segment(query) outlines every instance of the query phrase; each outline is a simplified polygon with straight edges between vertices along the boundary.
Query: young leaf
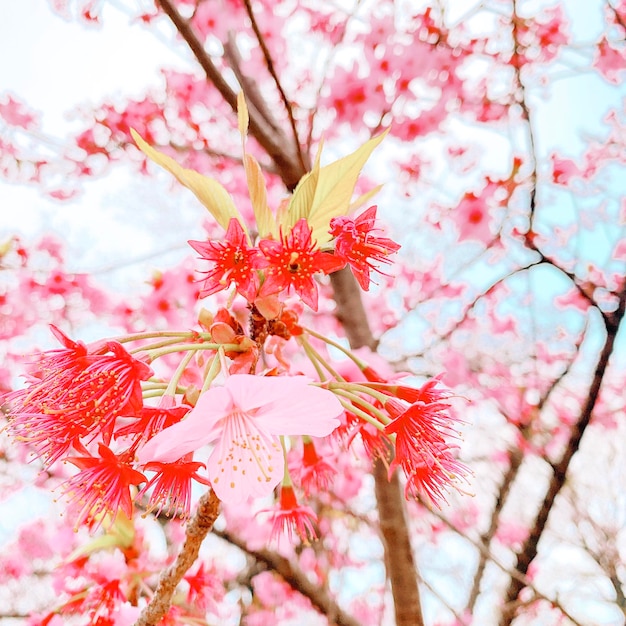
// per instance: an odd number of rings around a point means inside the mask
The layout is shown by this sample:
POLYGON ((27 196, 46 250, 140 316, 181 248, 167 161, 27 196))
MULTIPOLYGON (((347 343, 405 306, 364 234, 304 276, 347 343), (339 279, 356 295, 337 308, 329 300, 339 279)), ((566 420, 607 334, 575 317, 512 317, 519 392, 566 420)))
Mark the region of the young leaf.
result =
POLYGON ((290 228, 301 218, 308 218, 315 194, 316 188, 318 183, 320 170, 320 159, 323 147, 323 139, 320 144, 312 170, 303 176, 298 183, 291 198, 286 216, 287 221, 284 225, 290 228))
POLYGON ((363 166, 373 151, 389 132, 386 131, 371 139, 353 153, 320 169, 313 200, 308 213, 307 219, 313 231, 313 239, 321 245, 331 239, 328 229, 329 223, 332 218, 348 213, 352 197, 357 180, 363 166))
POLYGON ((245 225, 242 217, 229 194, 220 183, 193 170, 184 168, 178 164, 175 160, 155 149, 142 139, 137 132, 131 129, 131 134, 137 145, 146 156, 173 175, 178 181, 193 192, 200 201, 209 211, 220 225, 226 230, 231 218, 236 218, 247 233, 245 225))
POLYGON ((254 157, 244 152, 244 165, 251 202, 255 217, 258 233, 262 237, 266 237, 269 235, 278 236, 278 231, 277 226, 272 213, 267 204, 267 196, 265 180, 261 169, 258 163, 254 157))
POLYGON ((237 105, 238 125, 242 140, 245 144, 249 122, 249 115, 243 91, 240 91, 237 96, 237 105))

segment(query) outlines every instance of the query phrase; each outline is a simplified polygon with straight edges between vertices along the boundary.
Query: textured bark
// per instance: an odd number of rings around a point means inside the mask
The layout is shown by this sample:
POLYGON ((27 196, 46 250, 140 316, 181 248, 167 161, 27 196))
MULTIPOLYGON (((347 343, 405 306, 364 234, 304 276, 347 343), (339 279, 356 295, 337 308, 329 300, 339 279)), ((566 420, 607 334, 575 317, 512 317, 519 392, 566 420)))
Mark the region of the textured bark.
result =
POLYGON ((385 563, 394 599, 395 620, 397 626, 424 626, 417 577, 406 517, 403 494, 397 471, 388 481, 386 468, 382 462, 378 461, 374 463, 374 476, 380 528, 385 550, 385 563))
MULTIPOLYGON (((394 608, 397 626, 423 626, 417 571, 415 565, 405 510, 405 500, 397 473, 389 481, 386 469, 382 463, 374 462, 374 477, 380 528, 385 552, 385 563, 394 601, 394 608)), ((352 349, 366 346, 375 349, 377 343, 370 329, 358 285, 349 269, 345 269, 330 275, 337 307, 336 314, 344 328, 352 349)))
POLYGON ((172 598, 178 584, 197 558, 202 541, 211 530, 219 514, 219 500, 211 489, 200 498, 196 512, 187 525, 185 542, 173 565, 162 572, 156 589, 150 602, 144 609, 134 626, 156 626, 167 613, 171 605, 172 598))

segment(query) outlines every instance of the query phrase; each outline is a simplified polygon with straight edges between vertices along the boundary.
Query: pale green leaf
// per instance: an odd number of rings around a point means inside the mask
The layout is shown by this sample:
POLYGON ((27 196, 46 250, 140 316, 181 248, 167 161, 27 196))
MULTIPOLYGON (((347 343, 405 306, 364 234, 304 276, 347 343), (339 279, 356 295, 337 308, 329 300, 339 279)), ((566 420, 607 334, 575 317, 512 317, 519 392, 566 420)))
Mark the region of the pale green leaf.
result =
POLYGON ((323 139, 320 144, 312 170, 303 176, 298 183, 291 197, 288 210, 285 216, 286 224, 281 222, 283 226, 290 228, 301 218, 308 218, 311 207, 314 199, 316 187, 318 183, 320 168, 320 161, 323 145, 323 139))
POLYGON ((371 139, 353 153, 320 169, 315 191, 307 219, 313 231, 312 237, 321 245, 332 239, 328 230, 330 220, 335 217, 349 213, 351 200, 357 180, 362 169, 372 152, 377 147, 387 134, 388 130, 371 139))
POLYGON ((244 165, 251 202, 253 208, 259 236, 263 238, 269 235, 277 236, 277 226, 272 213, 267 203, 267 196, 265 180, 260 166, 254 157, 244 152, 244 165))
POLYGON ((383 185, 382 184, 376 186, 370 190, 362 194, 351 203, 348 210, 347 215, 350 215, 365 204, 369 204, 369 201, 382 189, 383 185))
POLYGON ((142 139, 137 132, 131 129, 131 134, 137 145, 146 156, 173 175, 180 183, 192 191, 200 201, 209 211, 221 226, 226 229, 231 218, 236 218, 241 224, 245 232, 246 230, 245 224, 231 197, 226 190, 220 183, 193 170, 184 168, 178 164, 175 160, 155 149, 142 139))
POLYGON ((245 140, 247 133, 249 122, 249 115, 243 91, 240 91, 237 96, 237 107, 238 123, 239 131, 241 135, 242 141, 246 141, 245 140))

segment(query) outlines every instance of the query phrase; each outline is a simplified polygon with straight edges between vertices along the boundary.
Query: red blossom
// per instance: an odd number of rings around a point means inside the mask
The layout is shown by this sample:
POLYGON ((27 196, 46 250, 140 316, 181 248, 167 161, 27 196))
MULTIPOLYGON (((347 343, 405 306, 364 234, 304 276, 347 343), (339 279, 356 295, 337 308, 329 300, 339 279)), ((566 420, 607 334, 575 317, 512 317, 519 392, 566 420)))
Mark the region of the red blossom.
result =
POLYGON ((35 366, 29 386, 8 396, 11 417, 10 430, 18 438, 32 444, 41 458, 49 466, 73 448, 84 451, 83 438, 88 442, 101 435, 106 445, 110 442, 117 418, 121 416, 134 416, 141 413, 143 406, 141 383, 152 375, 151 367, 133 357, 118 343, 113 341, 91 348, 67 338, 57 327, 52 327, 52 332, 63 345, 64 349, 46 352, 35 366))
POLYGON ((369 290, 371 270, 379 271, 373 262, 390 264, 388 256, 398 251, 401 246, 388 238, 378 237, 372 234, 375 228, 377 206, 372 206, 355 219, 344 216, 333 218, 330 222, 330 232, 335 238, 335 253, 350 265, 356 278, 363 290, 369 290))
POLYGON ((132 503, 130 491, 130 486, 139 484, 147 480, 144 475, 131 467, 128 455, 117 455, 101 442, 98 446, 98 456, 70 457, 66 459, 77 467, 82 470, 66 482, 64 493, 70 496, 70 503, 76 504, 80 507, 76 527, 86 523, 94 528, 99 527, 103 520, 103 516, 107 513, 112 514, 113 522, 120 509, 128 518, 132 518, 132 503))
POLYGON ((138 494, 138 498, 152 488, 152 492, 148 504, 149 510, 158 509, 156 515, 160 515, 163 510, 168 516, 177 514, 184 518, 189 517, 191 505, 191 481, 195 480, 205 485, 210 486, 209 480, 199 475, 198 470, 206 465, 200 462, 186 461, 182 459, 173 463, 151 462, 144 466, 144 470, 157 472, 138 494))
POLYGON ((256 248, 248 246, 245 233, 239 221, 235 218, 231 218, 223 241, 209 241, 205 242, 193 241, 187 242, 205 259, 212 263, 213 267, 207 271, 200 297, 206 297, 227 288, 234 281, 238 292, 251 302, 255 299, 259 286, 259 278, 256 270, 264 265, 263 257, 256 248))
POLYGON ((277 538, 286 533, 291 543, 293 543, 294 537, 294 533, 298 535, 303 542, 311 541, 317 539, 317 532, 315 526, 317 523, 317 518, 313 510, 308 507, 299 504, 292 486, 281 485, 279 509, 272 511, 272 529, 271 533, 272 537, 277 538))
POLYGON ((300 486, 307 496, 314 491, 323 492, 328 490, 332 482, 336 470, 322 459, 317 453, 313 441, 309 440, 305 440, 303 444, 303 451, 302 464, 299 473, 299 478, 300 486))
POLYGON ((198 608, 206 609, 217 610, 217 606, 216 601, 222 601, 224 594, 224 585, 222 580, 216 572, 211 570, 207 570, 205 563, 201 563, 195 573, 187 573, 184 578, 189 586, 187 594, 187 603, 198 608))
POLYGON ((402 467, 407 477, 406 492, 427 497, 435 504, 445 500, 445 491, 459 477, 465 476, 467 469, 453 457, 453 448, 447 440, 458 435, 451 429, 455 421, 449 411, 449 405, 443 401, 447 395, 446 391, 436 388, 437 380, 430 381, 419 390, 415 401, 407 407, 398 400, 390 399, 385 404, 385 408, 393 419, 384 429, 385 435, 395 434, 395 457, 390 466, 390 473, 398 466, 402 467))
POLYGON ((144 406, 138 416, 131 422, 115 430, 115 438, 128 435, 132 436, 136 435, 137 442, 145 442, 157 433, 170 426, 182 420, 192 407, 186 406, 144 406))
POLYGON ((305 303, 317 312, 318 305, 318 291, 314 276, 318 271, 328 274, 341 269, 345 266, 345 261, 328 253, 322 252, 317 248, 317 244, 312 239, 312 229, 303 217, 294 226, 287 236, 281 233, 280 241, 268 240, 262 240, 259 245, 268 262, 269 266, 265 270, 265 280, 259 293, 261 297, 281 292, 292 287, 305 303))

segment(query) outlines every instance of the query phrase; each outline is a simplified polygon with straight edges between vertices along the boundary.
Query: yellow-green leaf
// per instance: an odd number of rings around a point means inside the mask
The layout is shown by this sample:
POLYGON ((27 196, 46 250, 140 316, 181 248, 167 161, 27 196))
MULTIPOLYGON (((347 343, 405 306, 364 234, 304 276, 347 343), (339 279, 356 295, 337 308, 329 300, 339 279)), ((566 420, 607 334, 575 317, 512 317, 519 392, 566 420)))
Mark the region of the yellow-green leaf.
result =
POLYGON ((359 208, 369 202, 370 199, 374 196, 382 189, 383 185, 382 184, 376 186, 370 190, 361 195, 355 200, 350 204, 347 214, 349 215, 355 212, 359 208))
POLYGON ((231 218, 236 218, 247 233, 245 224, 231 197, 220 183, 193 170, 184 168, 178 164, 175 160, 155 149, 142 139, 137 132, 131 129, 131 134, 137 145, 146 156, 169 172, 183 185, 192 191, 200 201, 209 211, 221 226, 226 229, 231 218))
POLYGON ((237 107, 238 123, 239 131, 243 140, 244 142, 246 137, 249 123, 249 115, 243 91, 240 91, 237 96, 237 107))
POLYGON ((328 241, 332 238, 328 232, 330 219, 348 213, 352 197, 357 180, 362 168, 374 149, 379 145, 389 131, 388 130, 371 139, 353 153, 320 169, 313 200, 307 218, 313 232, 312 236, 320 245, 328 241))
POLYGON ((315 193, 319 178, 320 168, 320 160, 323 147, 323 139, 320 144, 312 170, 303 176, 298 183, 290 199, 288 211, 286 214, 287 223, 283 225, 289 228, 293 226, 300 218, 308 218, 310 210, 312 206, 315 193))
POLYGON ((255 217, 258 232, 261 238, 270 235, 277 236, 277 227, 272 213, 267 204, 267 196, 265 180, 260 166, 254 157, 244 152, 244 165, 251 202, 255 217))

